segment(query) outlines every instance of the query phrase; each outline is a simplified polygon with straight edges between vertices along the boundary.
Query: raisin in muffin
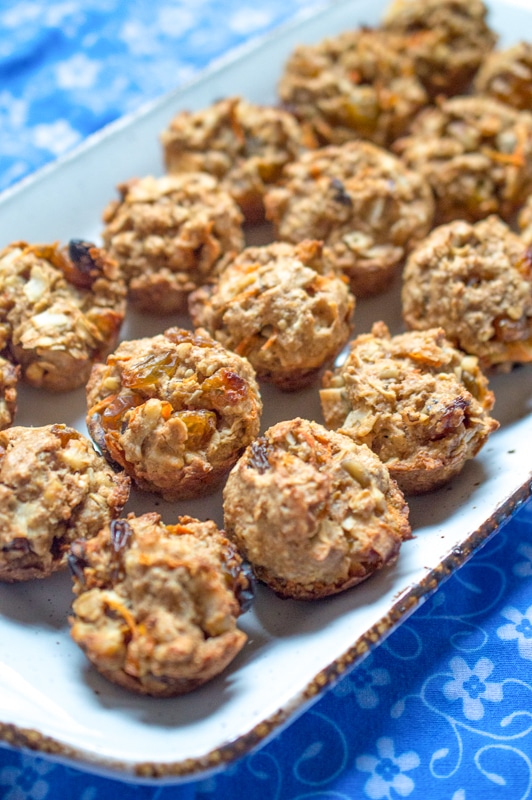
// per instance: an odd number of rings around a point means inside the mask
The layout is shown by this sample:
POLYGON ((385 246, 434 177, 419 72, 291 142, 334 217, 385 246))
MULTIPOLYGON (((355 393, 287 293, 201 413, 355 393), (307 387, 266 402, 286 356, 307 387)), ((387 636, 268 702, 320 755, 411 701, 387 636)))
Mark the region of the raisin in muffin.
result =
POLYGON ((409 328, 419 330, 442 326, 454 345, 467 353, 477 356, 482 369, 496 366, 500 369, 508 369, 512 364, 532 361, 532 254, 519 236, 497 217, 492 216, 475 224, 457 221, 436 228, 409 257, 403 275, 402 302, 404 320, 409 328))
POLYGON ((532 113, 517 110, 492 98, 480 96, 461 96, 444 100, 420 113, 413 123, 409 135, 395 142, 393 148, 410 168, 416 171, 428 181, 434 192, 436 203, 436 222, 441 223, 457 219, 465 219, 474 222, 494 213, 506 220, 510 219, 532 191, 532 113))
POLYGON ((521 110, 530 111, 532 107, 532 43, 521 41, 505 49, 494 51, 487 56, 475 78, 474 89, 477 93, 484 94, 521 110))
POLYGON ((220 100, 203 109, 194 112, 182 111, 175 115, 161 137, 166 168, 172 174, 195 171, 205 172, 213 176, 236 201, 248 222, 257 222, 263 218, 263 196, 267 187, 279 180, 284 165, 292 160, 307 147, 315 144, 313 138, 300 127, 295 117, 289 111, 272 106, 257 105, 238 97, 228 97, 220 100))
POLYGON ((428 103, 428 96, 415 74, 413 63, 403 45, 402 37, 381 30, 357 29, 326 38, 316 44, 297 46, 285 64, 278 88, 280 98, 301 120, 310 126, 320 144, 339 144, 356 139, 366 139, 385 147, 405 131, 416 113, 428 103))
POLYGON ((17 391, 19 379, 20 368, 0 356, 0 431, 12 425, 17 411, 17 391))
POLYGON ((431 96, 458 94, 466 90, 480 65, 496 44, 497 36, 489 26, 486 6, 479 0, 392 0, 384 15, 383 26, 385 30, 401 34, 405 37, 405 46, 415 65, 415 72, 431 96))
POLYGON ((328 427, 346 432, 358 443, 367 445, 382 461, 405 494, 419 494, 438 488, 460 472, 466 462, 477 454, 491 433, 499 427, 497 422, 488 415, 495 401, 486 379, 479 368, 477 359, 452 347, 441 328, 418 332, 407 332, 392 337, 386 325, 380 322, 374 324, 371 333, 358 336, 351 344, 348 356, 342 365, 325 374, 320 394, 323 416, 328 427))
POLYGON ((81 240, 71 240, 67 248, 55 244, 31 245, 24 242, 15 242, 0 252, 0 347, 12 361, 20 365, 22 378, 32 386, 58 392, 69 391, 85 384, 93 364, 104 359, 116 344, 125 313, 125 286, 115 262, 101 249, 81 240))
POLYGON ((165 525, 156 512, 136 517, 131 513, 126 519, 114 520, 89 541, 79 540, 73 543, 69 560, 73 578, 74 599, 70 621, 72 637, 98 671, 109 680, 133 692, 160 697, 167 697, 191 691, 223 671, 245 644, 247 637, 237 626, 237 619, 246 609, 252 597, 250 578, 236 549, 212 521, 202 522, 190 517, 179 517, 175 524, 165 525))
POLYGON ((253 366, 259 379, 271 382, 284 390, 300 389, 313 381, 321 367, 331 361, 345 344, 350 334, 354 300, 344 279, 324 267, 321 242, 306 239, 299 244, 279 243, 245 249, 222 273, 216 285, 203 287, 189 297, 189 307, 194 324, 205 328, 216 340, 249 360, 253 366))
POLYGON ((383 464, 366 445, 360 445, 344 434, 328 430, 317 423, 298 418, 275 424, 248 447, 229 475, 223 494, 225 528, 258 577, 281 596, 309 600, 337 593, 359 583, 379 569, 396 561, 402 542, 411 536, 407 507, 403 495, 383 464))
POLYGON ((105 227, 101 236, 110 254, 120 265, 128 287, 128 297, 132 307, 144 312, 162 314, 185 311, 189 292, 205 282, 222 267, 225 262, 243 248, 242 216, 236 204, 226 191, 219 187, 214 178, 204 173, 156 177, 149 176, 119 185, 120 199, 110 202, 103 213, 105 227))
POLYGON ((369 142, 357 141, 339 145, 330 145, 304 155, 286 167, 284 185, 268 191, 265 201, 268 218, 273 222, 278 239, 294 243, 309 238, 323 240, 325 262, 333 268, 346 274, 355 297, 378 293, 388 287, 410 248, 427 234, 432 224, 434 208, 431 190, 425 179, 405 167, 396 156, 369 142))
POLYGON ((246 359, 228 350, 201 330, 195 333, 177 328, 170 328, 162 334, 140 339, 123 341, 105 364, 95 366, 87 386, 87 425, 92 438, 108 459, 124 468, 138 488, 157 493, 169 501, 198 496, 212 491, 233 465, 244 449, 258 433, 262 404, 253 368, 246 359))
POLYGON ((79 537, 88 539, 96 535, 102 526, 119 516, 129 496, 129 480, 123 472, 117 474, 94 449, 91 442, 74 429, 62 424, 55 424, 35 428, 13 427, 0 432, 0 580, 11 582, 45 577, 65 566, 70 543, 79 537))

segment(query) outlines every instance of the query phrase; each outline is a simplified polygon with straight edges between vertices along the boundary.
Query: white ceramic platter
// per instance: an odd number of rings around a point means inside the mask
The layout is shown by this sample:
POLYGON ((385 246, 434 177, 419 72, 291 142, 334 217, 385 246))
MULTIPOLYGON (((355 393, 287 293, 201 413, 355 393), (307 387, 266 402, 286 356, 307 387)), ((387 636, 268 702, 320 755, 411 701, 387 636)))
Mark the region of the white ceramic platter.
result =
MULTIPOLYGON (((475 461, 448 487, 410 503, 415 539, 404 544, 398 563, 342 595, 315 603, 283 601, 264 588, 259 589, 254 609, 240 620, 250 640, 229 670, 206 686, 188 696, 167 700, 141 699, 109 684, 94 671, 69 637, 67 618, 72 597, 69 576, 61 573, 46 581, 0 586, 0 742, 15 747, 28 747, 91 770, 115 774, 122 778, 164 783, 185 781, 221 767, 267 740, 380 641, 497 530, 499 526, 532 491, 532 370, 529 366, 492 379, 497 399, 495 412, 502 425, 475 461)), ((217 64, 198 80, 88 140, 80 149, 0 196, 0 246, 21 238, 32 242, 67 241, 71 238, 99 239, 102 208, 116 196, 115 184, 130 177, 162 173, 158 135, 179 108, 201 108, 223 95, 238 94, 256 102, 274 102, 276 82, 285 59, 296 43, 315 41, 349 27, 378 23, 385 0, 344 0, 310 12, 262 41, 217 64)), ((21 392, 17 425, 65 422, 84 430, 84 391, 56 396, 26 389, 21 392)), ((296 395, 285 395, 264 387, 264 428, 281 419, 301 415, 321 420, 317 387, 296 395)), ((491 24, 500 34, 503 47, 532 30, 532 6, 524 0, 490 3, 491 24)), ((223 523, 220 494, 206 500, 171 506, 150 495, 135 494, 126 510, 159 510, 169 523, 181 512, 223 523)), ((397 285, 383 297, 357 303, 356 334, 368 330, 375 319, 385 319, 393 331, 401 330, 397 285)), ((179 318, 153 319, 132 314, 124 327, 123 338, 156 334, 172 324, 190 324, 179 318)))

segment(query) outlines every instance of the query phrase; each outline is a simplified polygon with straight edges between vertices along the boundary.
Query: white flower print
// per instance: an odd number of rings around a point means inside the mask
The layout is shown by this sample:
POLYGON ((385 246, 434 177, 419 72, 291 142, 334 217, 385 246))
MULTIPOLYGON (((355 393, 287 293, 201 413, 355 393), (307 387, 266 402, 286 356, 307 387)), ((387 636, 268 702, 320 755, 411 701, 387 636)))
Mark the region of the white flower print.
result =
POLYGON ((3 800, 44 800, 48 795, 50 785, 42 778, 55 767, 44 760, 30 758, 23 756, 20 761, 20 766, 6 766, 0 770, 0 787, 6 787, 6 790, 0 789, 0 793, 3 800))
POLYGON ((233 14, 229 21, 229 26, 232 31, 242 34, 247 34, 267 27, 271 22, 271 15, 267 10, 259 8, 254 8, 240 9, 233 14))
POLYGON ((95 83, 99 72, 101 68, 101 64, 93 59, 89 59, 85 54, 79 53, 64 61, 59 62, 56 67, 57 83, 59 87, 66 89, 83 89, 91 88, 95 83))
POLYGON ((518 548, 517 551, 520 555, 524 556, 525 560, 515 564, 513 568, 513 573, 520 577, 532 577, 532 546, 523 542, 518 548))
POLYGON ((532 606, 531 605, 523 615, 518 609, 511 607, 504 608, 500 614, 511 622, 501 626, 497 630, 497 634, 500 639, 506 641, 517 640, 519 654, 523 659, 532 660, 532 606))
POLYGON ((462 698, 464 716, 470 721, 477 721, 483 718, 485 711, 483 701, 500 702, 503 697, 502 684, 488 681, 486 680, 493 670, 494 666, 493 662, 486 658, 481 658, 471 670, 462 657, 456 657, 449 661, 454 677, 444 685, 443 692, 446 698, 451 702, 462 698))
POLYGON ((33 129, 33 142, 35 146, 49 151, 57 156, 68 149, 74 146, 81 138, 79 133, 64 119, 58 119, 53 123, 36 125, 33 129))
POLYGON ((395 757, 393 740, 383 736, 376 743, 378 757, 370 755, 363 755, 357 758, 355 763, 358 770, 372 773, 364 787, 365 795, 373 800, 390 799, 392 790, 402 797, 407 797, 415 787, 414 781, 404 773, 419 766, 420 762, 418 753, 411 751, 395 757))
POLYGON ((16 130, 20 129, 27 123, 28 110, 28 106, 26 102, 17 98, 8 92, 4 91, 0 93, 0 121, 11 126, 16 130))
POLYGON ((339 683, 332 691, 338 696, 345 696, 353 693, 360 708, 371 709, 378 707, 379 702, 379 697, 374 688, 391 684, 391 679, 388 670, 381 668, 370 668, 371 664, 371 657, 369 657, 365 663, 355 669, 350 676, 339 683))

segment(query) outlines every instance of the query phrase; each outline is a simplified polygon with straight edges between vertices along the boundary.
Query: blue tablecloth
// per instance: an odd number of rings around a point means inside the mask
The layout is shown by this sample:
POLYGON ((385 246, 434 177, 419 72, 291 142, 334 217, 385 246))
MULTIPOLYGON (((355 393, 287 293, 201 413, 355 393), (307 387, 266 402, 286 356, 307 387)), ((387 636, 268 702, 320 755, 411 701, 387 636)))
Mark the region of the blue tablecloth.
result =
MULTIPOLYGON (((85 800, 167 800, 188 797, 204 800, 252 797, 256 800, 342 800, 348 798, 431 800, 524 800, 532 795, 532 505, 529 501, 504 528, 359 666, 267 745, 216 775, 184 787, 142 786, 103 778, 29 754, 0 747, 0 797, 5 800, 38 800, 62 798, 85 800)), ((105 124, 175 86, 232 47, 283 22, 308 3, 301 0, 268 0, 256 5, 235 0, 20 0, 0 0, 0 189, 5 188, 72 147, 105 124)))

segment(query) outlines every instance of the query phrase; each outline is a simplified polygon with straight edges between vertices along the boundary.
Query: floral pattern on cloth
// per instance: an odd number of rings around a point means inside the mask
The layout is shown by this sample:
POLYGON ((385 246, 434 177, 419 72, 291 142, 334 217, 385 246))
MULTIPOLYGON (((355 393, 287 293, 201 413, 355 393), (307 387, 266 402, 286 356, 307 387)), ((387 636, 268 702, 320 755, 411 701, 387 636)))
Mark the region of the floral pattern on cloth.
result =
MULTIPOLYGON (((361 663, 308 710, 261 749, 228 766, 224 771, 187 785, 150 786, 97 775, 26 752, 0 747, 0 800, 189 800, 248 800, 350 800, 354 798, 428 800, 528 800, 532 792, 532 500, 498 534, 361 663)), ((231 0, 84 0, 19 0, 0 0, 0 189, 4 189, 77 145, 104 125, 187 80, 221 55, 282 23, 309 5, 305 0, 267 0, 260 4, 231 0)))

